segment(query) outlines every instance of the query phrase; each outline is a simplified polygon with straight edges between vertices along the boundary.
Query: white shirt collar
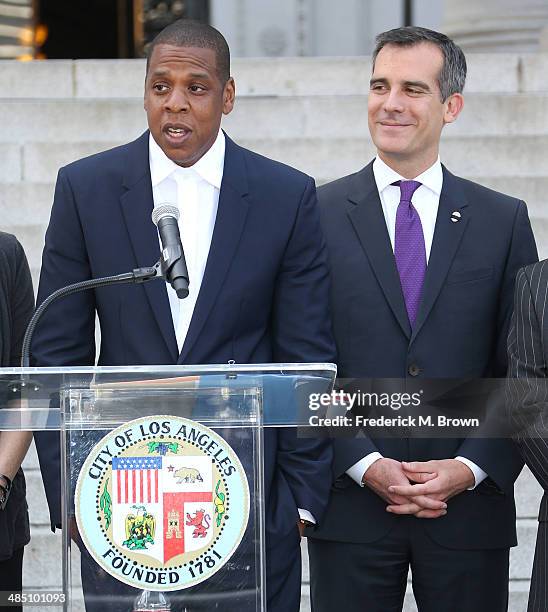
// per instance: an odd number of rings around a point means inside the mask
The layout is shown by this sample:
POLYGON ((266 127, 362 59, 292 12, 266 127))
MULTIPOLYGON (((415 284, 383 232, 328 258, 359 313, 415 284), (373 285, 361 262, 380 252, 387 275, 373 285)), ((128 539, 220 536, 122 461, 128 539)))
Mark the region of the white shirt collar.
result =
POLYGON ((151 132, 149 136, 149 160, 151 176, 151 182, 153 187, 158 185, 173 173, 177 172, 180 174, 195 173, 209 184, 220 190, 223 176, 225 149, 226 144, 223 131, 220 129, 216 139, 211 147, 195 164, 188 168, 183 168, 168 158, 154 139, 151 132))
MULTIPOLYGON (((375 180, 379 193, 396 181, 401 180, 407 180, 390 167, 377 155, 373 163, 373 169, 375 180)), ((443 182, 443 172, 439 156, 436 162, 421 174, 414 179, 433 192, 439 197, 441 194, 443 182)))

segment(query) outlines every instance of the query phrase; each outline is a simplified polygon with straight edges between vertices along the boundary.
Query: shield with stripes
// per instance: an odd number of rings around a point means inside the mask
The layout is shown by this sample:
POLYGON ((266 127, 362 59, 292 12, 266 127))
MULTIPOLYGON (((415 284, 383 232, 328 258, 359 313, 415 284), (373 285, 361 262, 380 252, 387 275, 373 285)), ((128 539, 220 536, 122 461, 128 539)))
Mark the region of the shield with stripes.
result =
POLYGON ((178 555, 208 547, 213 535, 212 520, 214 508, 213 503, 212 464, 208 457, 197 455, 188 455, 183 457, 173 456, 162 457, 132 456, 115 457, 112 462, 113 498, 112 510, 114 542, 122 549, 142 551, 164 564, 178 555))

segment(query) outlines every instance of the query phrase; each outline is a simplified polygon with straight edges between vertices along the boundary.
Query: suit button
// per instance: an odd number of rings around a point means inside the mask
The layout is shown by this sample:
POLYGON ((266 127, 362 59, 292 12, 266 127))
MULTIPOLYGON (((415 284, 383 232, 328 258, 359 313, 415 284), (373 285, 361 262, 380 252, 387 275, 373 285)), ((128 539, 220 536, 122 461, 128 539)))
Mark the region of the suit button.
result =
POLYGON ((419 375, 420 373, 420 369, 416 364, 412 364, 408 367, 408 371, 409 375, 415 377, 419 375))

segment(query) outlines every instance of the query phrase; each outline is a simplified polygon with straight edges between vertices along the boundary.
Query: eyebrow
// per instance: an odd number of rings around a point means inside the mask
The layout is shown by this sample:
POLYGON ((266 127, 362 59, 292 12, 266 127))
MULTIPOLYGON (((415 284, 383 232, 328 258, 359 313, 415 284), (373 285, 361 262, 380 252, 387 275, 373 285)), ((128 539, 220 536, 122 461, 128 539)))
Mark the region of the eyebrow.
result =
MULTIPOLYGON (((153 71, 150 76, 153 77, 160 77, 169 75, 172 72, 168 69, 160 68, 153 71)), ((189 76, 194 79, 207 79, 212 78, 210 74, 203 72, 192 72, 189 76)))
POLYGON ((192 78, 201 79, 207 79, 211 78, 211 75, 209 73, 203 72, 193 72, 188 75, 192 78))
MULTIPOLYGON (((421 81, 404 81, 404 86, 409 87, 417 87, 425 90, 426 91, 430 92, 431 90, 430 86, 426 83, 421 81)), ((379 77, 380 78, 375 78, 370 80, 370 86, 377 84, 383 84, 388 85, 388 79, 379 77)))

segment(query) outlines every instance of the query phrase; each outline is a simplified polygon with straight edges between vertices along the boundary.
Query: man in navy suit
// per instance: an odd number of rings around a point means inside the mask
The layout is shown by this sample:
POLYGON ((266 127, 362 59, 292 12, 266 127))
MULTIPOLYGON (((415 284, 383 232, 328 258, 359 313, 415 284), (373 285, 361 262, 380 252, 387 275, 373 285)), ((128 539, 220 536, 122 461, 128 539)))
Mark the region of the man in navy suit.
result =
MULTIPOLYGON (((422 28, 406 27, 383 33, 377 38, 368 104, 369 128, 378 156, 362 170, 319 189, 320 208, 328 246, 332 277, 331 302, 340 378, 396 378, 415 387, 421 378, 461 378, 504 377, 506 370, 506 342, 516 271, 538 258, 525 203, 455 176, 439 163, 439 143, 443 127, 456 120, 462 108, 466 63, 462 50, 442 34, 422 28)), ((501 612, 507 608, 509 548, 516 544, 513 484, 523 464, 510 440, 474 438, 357 438, 335 440, 334 459, 335 479, 325 520, 309 541, 313 612, 395 612, 403 607, 408 570, 411 566, 414 595, 420 612, 501 612)))
MULTIPOLYGON (((53 304, 38 327, 32 349, 37 366, 92 365, 95 360, 95 315, 99 318, 101 329, 100 365, 295 362, 333 362, 335 357, 328 306, 328 273, 313 178, 239 147, 219 129, 222 115, 232 112, 235 96, 227 43, 218 31, 207 25, 181 20, 163 30, 152 44, 147 65, 144 104, 150 130, 129 144, 77 161, 60 170, 45 245, 38 298, 39 303, 61 286, 91 278, 107 276, 155 263, 160 251, 158 233, 150 218, 153 208, 175 192, 181 213, 180 229, 189 269, 190 295, 182 301, 162 282, 100 289, 75 295, 53 304)), ((322 441, 299 439, 291 431, 270 429, 265 432, 265 467, 268 610, 286 612, 300 608, 300 565, 299 532, 305 522, 320 522, 330 485, 331 447, 322 441)), ((60 523, 58 446, 43 438, 37 440, 53 526, 60 523)))

